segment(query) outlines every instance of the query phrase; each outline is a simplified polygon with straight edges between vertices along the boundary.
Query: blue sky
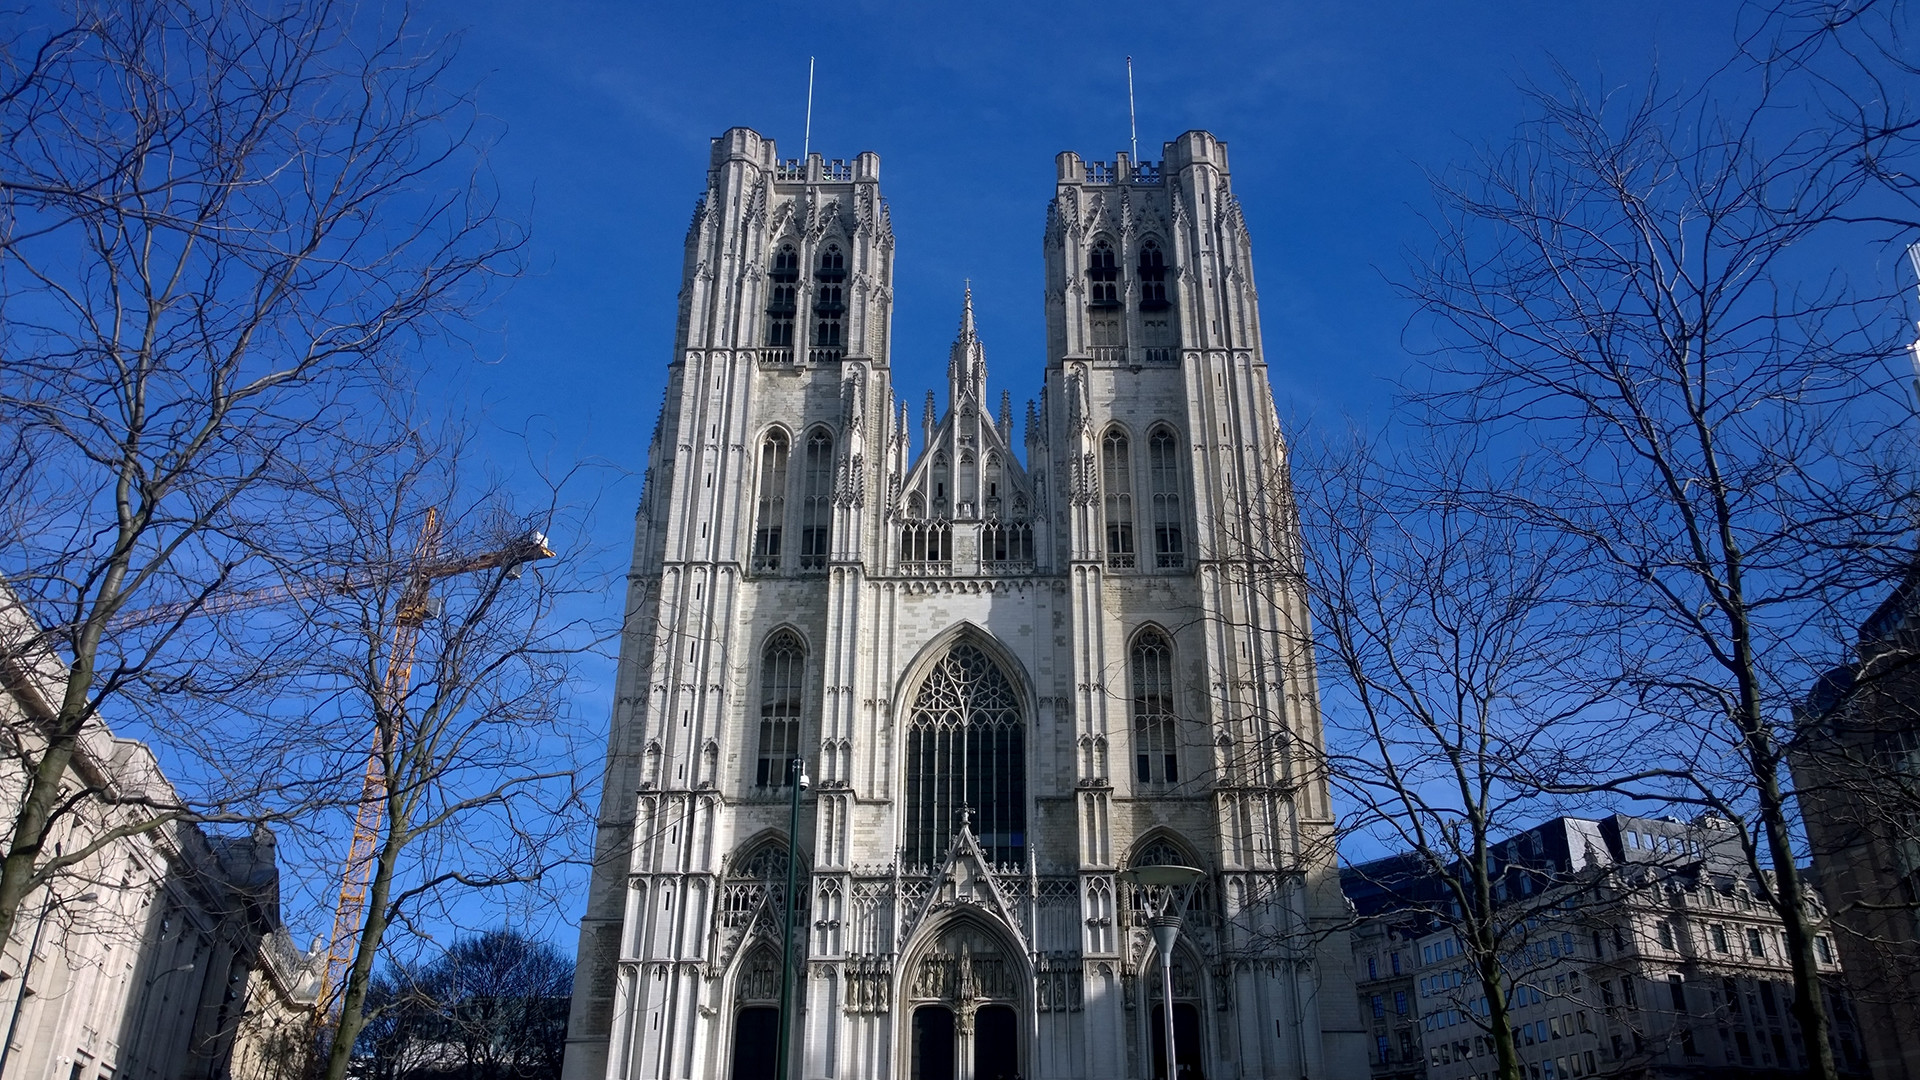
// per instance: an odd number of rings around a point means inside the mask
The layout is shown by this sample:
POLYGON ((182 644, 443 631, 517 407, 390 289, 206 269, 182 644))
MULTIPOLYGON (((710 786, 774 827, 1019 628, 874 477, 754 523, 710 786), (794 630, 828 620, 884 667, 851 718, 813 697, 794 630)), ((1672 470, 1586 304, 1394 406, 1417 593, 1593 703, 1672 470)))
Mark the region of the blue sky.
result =
MULTIPOLYGON (((688 219, 703 185, 710 138, 737 124, 777 138, 783 157, 800 153, 808 57, 818 57, 812 147, 831 158, 878 151, 896 233, 895 390, 916 406, 928 388, 941 390, 964 279, 971 277, 993 385, 1022 401, 1036 393, 1044 360, 1040 238, 1058 150, 1106 160, 1128 142, 1125 56, 1133 55, 1142 156, 1187 128, 1207 128, 1230 143, 1233 183, 1252 229, 1266 353, 1283 414, 1322 423, 1379 422, 1392 399, 1392 381, 1416 363, 1402 342, 1410 311, 1390 283, 1426 240, 1427 176, 1506 140, 1525 111, 1523 84, 1555 81, 1556 62, 1594 91, 1640 86, 1654 65, 1677 86, 1727 56, 1737 7, 1730 3, 1076 4, 625 4, 554 0, 425 0, 416 16, 429 29, 461 33, 458 76, 476 84, 479 104, 502 131, 490 162, 509 200, 525 206, 533 228, 531 270, 487 316, 493 331, 476 339, 483 361, 443 392, 488 416, 501 459, 524 458, 519 433, 538 431, 544 452, 616 465, 591 528, 603 570, 624 572, 642 457, 660 408, 688 219)), ((604 732, 614 671, 610 658, 589 666, 580 720, 604 732)), ((608 587, 603 615, 616 618, 623 591, 608 587)))
MULTIPOLYGON (((1142 156, 1187 128, 1207 128, 1230 143, 1234 184, 1252 228, 1267 350, 1283 409, 1315 415, 1378 414, 1408 359, 1401 340, 1408 312, 1387 282, 1423 240, 1428 170, 1438 170, 1506 137, 1523 110, 1519 84, 1552 76, 1557 61, 1595 90, 1636 84, 1656 61, 1670 80, 1684 80, 1729 49, 1734 5, 1702 3, 1518 4, 1051 4, 991 7, 956 4, 620 4, 551 0, 429 0, 418 13, 431 28, 462 33, 460 74, 477 82, 479 103, 504 129, 491 161, 508 196, 531 206, 533 269, 491 314, 501 333, 480 346, 493 364, 462 382, 504 428, 541 416, 581 451, 637 470, 656 414, 672 338, 684 232, 704 179, 709 139, 734 124, 778 138, 783 157, 800 152, 809 54, 818 57, 813 148, 831 157, 878 151, 896 235, 895 385, 907 401, 942 385, 964 277, 972 279, 993 382, 1023 400, 1036 392, 1043 358, 1040 236, 1058 150, 1107 160, 1129 140, 1124 57, 1133 55, 1142 156)), ((625 509, 608 526, 625 531, 625 509)))

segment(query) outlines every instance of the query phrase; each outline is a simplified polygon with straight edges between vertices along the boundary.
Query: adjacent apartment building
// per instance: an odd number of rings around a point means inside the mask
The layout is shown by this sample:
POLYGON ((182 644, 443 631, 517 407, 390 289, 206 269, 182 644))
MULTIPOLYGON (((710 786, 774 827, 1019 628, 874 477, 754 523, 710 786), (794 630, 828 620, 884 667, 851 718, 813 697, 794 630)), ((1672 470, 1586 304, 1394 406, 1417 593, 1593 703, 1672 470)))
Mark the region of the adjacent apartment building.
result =
MULTIPOLYGON (((1733 829, 1709 816, 1691 822, 1616 815, 1600 819, 1557 817, 1498 844, 1499 897, 1529 907, 1506 965, 1512 976, 1510 1024, 1529 1080, 1608 1077, 1797 1076, 1806 1066, 1806 1049, 1790 1013, 1791 979, 1780 922, 1761 900, 1733 829)), ((1449 923, 1449 902, 1432 886, 1403 882, 1398 907, 1361 894, 1354 906, 1365 917, 1368 901, 1382 909, 1363 921, 1382 927, 1427 928, 1411 941, 1396 939, 1413 987, 1411 1002, 1427 1080, 1490 1080, 1497 1068, 1485 1020, 1490 1008, 1449 923)), ((1825 935, 1816 944, 1828 985, 1836 1058, 1845 1073, 1866 1074, 1858 1020, 1841 984, 1838 953, 1825 935)), ((1375 1076, 1414 1075, 1375 1056, 1375 1076)), ((1372 1015, 1370 997, 1362 996, 1363 1015, 1372 1015)), ((1363 974, 1367 958, 1355 953, 1363 974)))

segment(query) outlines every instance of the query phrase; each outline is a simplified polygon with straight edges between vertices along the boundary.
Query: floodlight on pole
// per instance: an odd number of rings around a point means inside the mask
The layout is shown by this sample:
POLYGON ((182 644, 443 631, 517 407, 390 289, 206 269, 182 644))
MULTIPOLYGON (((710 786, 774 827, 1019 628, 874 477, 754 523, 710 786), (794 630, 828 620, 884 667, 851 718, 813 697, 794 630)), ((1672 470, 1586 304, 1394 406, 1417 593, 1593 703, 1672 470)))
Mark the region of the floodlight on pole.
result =
POLYGON ((1207 875, 1197 868, 1173 865, 1151 865, 1134 868, 1120 875, 1142 890, 1149 915, 1149 924, 1161 961, 1166 1072, 1164 1080, 1174 1080, 1177 1071, 1171 971, 1172 954, 1183 922, 1181 914, 1185 911, 1193 891, 1207 875))

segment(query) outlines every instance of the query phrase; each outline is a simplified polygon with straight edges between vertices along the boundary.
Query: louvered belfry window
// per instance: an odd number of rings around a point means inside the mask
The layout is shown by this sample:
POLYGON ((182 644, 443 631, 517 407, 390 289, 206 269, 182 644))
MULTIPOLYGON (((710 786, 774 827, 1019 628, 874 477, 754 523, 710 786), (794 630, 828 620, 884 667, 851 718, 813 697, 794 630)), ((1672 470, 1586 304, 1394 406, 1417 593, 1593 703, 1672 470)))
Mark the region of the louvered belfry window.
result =
POLYGON ((1009 678, 979 646, 961 641, 938 662, 913 699, 908 738, 905 862, 915 867, 942 861, 960 824, 962 807, 971 811, 972 828, 989 860, 997 864, 1024 864, 1026 782, 1024 770, 1024 726, 1018 694, 1009 678))

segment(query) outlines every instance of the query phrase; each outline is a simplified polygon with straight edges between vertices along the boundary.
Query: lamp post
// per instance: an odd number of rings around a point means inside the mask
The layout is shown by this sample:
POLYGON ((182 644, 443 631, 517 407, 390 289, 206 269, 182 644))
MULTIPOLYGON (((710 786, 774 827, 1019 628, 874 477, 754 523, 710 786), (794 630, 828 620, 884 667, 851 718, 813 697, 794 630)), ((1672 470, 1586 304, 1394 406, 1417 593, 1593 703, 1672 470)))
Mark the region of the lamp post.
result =
POLYGON ((1150 914, 1149 922, 1161 963, 1166 1071, 1166 1080, 1174 1080, 1177 1070, 1171 970, 1172 953, 1183 923, 1181 915, 1193 890, 1205 876, 1203 871, 1190 867, 1169 865, 1140 866, 1124 873, 1123 877, 1144 890, 1146 904, 1150 914))
POLYGON ((53 909, 68 902, 91 902, 98 899, 98 893, 89 893, 63 900, 57 896, 49 884, 48 895, 36 924, 36 929, 23 962, 19 988, 16 992, 9 1023, 4 1040, 0 1042, 0 1078, 4 1077, 11 1049, 26 997, 31 991, 28 983, 36 953, 40 945, 45 925, 53 909))
POLYGON ((789 1072, 789 1054, 791 1023, 793 948, 792 931, 796 907, 796 890, 800 796, 809 786, 803 759, 796 756, 790 760, 788 777, 791 789, 787 878, 782 929, 783 940, 778 1043, 776 1061, 776 1080, 787 1080, 789 1072))

